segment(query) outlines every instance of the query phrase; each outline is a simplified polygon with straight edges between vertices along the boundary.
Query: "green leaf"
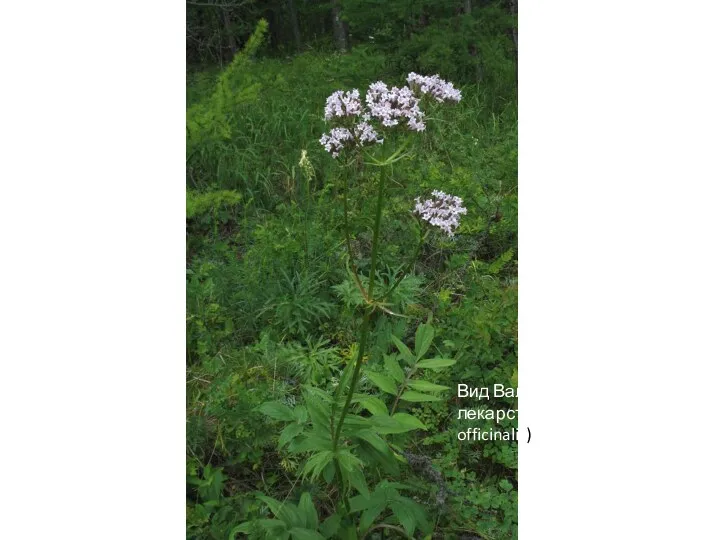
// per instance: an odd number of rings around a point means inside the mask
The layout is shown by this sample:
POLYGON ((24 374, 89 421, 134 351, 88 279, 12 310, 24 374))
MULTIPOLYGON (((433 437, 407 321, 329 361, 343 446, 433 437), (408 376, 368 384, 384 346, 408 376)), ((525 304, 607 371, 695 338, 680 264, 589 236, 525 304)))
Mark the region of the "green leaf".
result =
POLYGON ((318 517, 317 512, 312 501, 311 495, 306 492, 301 495, 298 506, 298 510, 301 516, 304 520, 304 526, 314 531, 318 528, 318 517))
POLYGON ((303 431, 304 427, 302 425, 295 423, 286 426, 281 433, 279 439, 279 448, 281 448, 287 444, 303 431))
POLYGON ((385 392, 396 396, 398 391, 397 387, 391 378, 381 374, 373 372, 368 371, 366 374, 369 380, 373 382, 379 389, 385 392))
POLYGON ((375 504, 366 509, 362 514, 359 523, 359 527, 361 532, 366 532, 370 527, 376 519, 383 511, 386 507, 386 503, 384 501, 375 504))
POLYGON ((422 380, 416 381, 410 381, 409 386, 414 389, 420 391, 424 391, 428 392, 449 390, 450 387, 439 385, 422 380))
POLYGON ((319 476, 327 464, 333 461, 333 452, 330 450, 326 450, 317 453, 311 456, 306 463, 302 474, 305 476, 310 475, 313 480, 319 476))
POLYGON ((413 416, 409 414, 405 413, 395 413, 392 417, 396 422, 405 427, 409 429, 407 430, 418 429, 426 430, 428 429, 420 420, 413 416))
POLYGON ((410 390, 403 393, 400 398, 405 401, 414 402, 422 402, 437 401, 441 401, 441 398, 433 395, 425 394, 410 390))
MULTIPOLYGON (((229 536, 229 540, 235 540, 236 535, 239 533, 249 534, 253 528, 254 522, 245 522, 236 526, 230 531, 229 536)), ((281 523, 283 522, 278 522, 281 523)))
POLYGON ((415 354, 418 359, 422 358, 428 350, 434 337, 434 328, 429 324, 422 323, 418 327, 415 337, 415 354))
POLYGON ((330 411, 329 407, 319 399, 306 393, 305 396, 305 404, 314 427, 318 430, 318 432, 329 437, 330 431, 330 420, 329 422, 330 411))
POLYGON ((432 359, 428 359, 422 360, 418 362, 417 367, 426 369, 437 370, 454 365, 456 362, 456 360, 441 358, 434 358, 432 359))
POLYGON ((389 452, 389 448, 386 442, 382 438, 377 435, 377 433, 371 430, 362 430, 355 433, 355 436, 367 442, 371 445, 377 450, 381 453, 385 454, 389 452))
POLYGON ((324 521, 320 527, 320 531, 325 538, 331 538, 335 536, 340 526, 341 522, 341 517, 337 514, 333 514, 324 521))
POLYGON ((299 528, 295 527, 289 531, 293 540, 325 540, 324 536, 317 532, 313 530, 303 528, 299 528))
POLYGON ((344 449, 337 452, 337 459, 341 469, 345 471, 359 470, 362 466, 362 461, 348 450, 344 449))
POLYGON ((396 358, 394 356, 386 355, 384 357, 384 363, 386 368, 388 372, 391 376, 396 382, 401 383, 405 378, 405 374, 403 370, 398 363, 396 358))
POLYGON ((292 410, 287 406, 279 402, 265 402, 257 409, 262 413, 276 420, 287 421, 293 421, 295 417, 292 410))
POLYGON ((380 434, 396 434, 403 433, 417 429, 428 429, 418 419, 406 413, 397 413, 393 416, 377 415, 373 416, 372 420, 376 430, 380 434))
POLYGON ((406 361, 408 364, 413 365, 417 359, 415 357, 408 347, 399 339, 395 336, 391 334, 391 339, 398 349, 399 352, 402 359, 406 361))
POLYGON ((333 461, 332 461, 324 467, 322 474, 323 478, 327 484, 331 483, 334 477, 336 471, 335 469, 335 465, 333 461))
POLYGON ((329 437, 329 433, 320 433, 317 431, 310 432, 302 441, 293 440, 288 447, 288 450, 293 453, 297 453, 322 450, 330 450, 332 446, 332 442, 329 437))
POLYGON ((283 503, 271 497, 263 495, 257 495, 258 499, 259 499, 266 503, 274 515, 289 526, 298 526, 302 524, 302 520, 295 505, 287 502, 283 503))
POLYGON ((375 396, 360 395, 356 394, 353 398, 353 402, 358 403, 365 409, 369 411, 372 415, 381 414, 388 415, 388 409, 386 404, 382 400, 375 396))
POLYGON ((416 526, 415 518, 412 512, 407 508, 405 506, 404 502, 400 501, 394 501, 390 503, 390 507, 393 513, 410 537, 413 537, 416 526))
POLYGON ((365 479, 363 472, 359 468, 351 471, 346 471, 345 474, 349 484, 353 487, 360 493, 364 496, 369 496, 369 491, 365 479))

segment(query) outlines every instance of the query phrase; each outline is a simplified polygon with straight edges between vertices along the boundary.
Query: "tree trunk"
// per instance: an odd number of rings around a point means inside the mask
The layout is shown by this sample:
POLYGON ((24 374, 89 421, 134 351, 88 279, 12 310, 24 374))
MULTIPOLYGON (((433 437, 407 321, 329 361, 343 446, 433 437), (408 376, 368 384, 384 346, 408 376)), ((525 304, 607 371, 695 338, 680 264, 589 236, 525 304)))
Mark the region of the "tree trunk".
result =
MULTIPOLYGON (((512 35, 515 46, 516 52, 517 55, 518 45, 518 30, 517 24, 512 27, 512 35)), ((517 0, 510 0, 510 7, 511 13, 515 16, 517 22, 518 11, 517 4, 517 0)))
POLYGON ((470 15, 471 14, 472 6, 472 0, 465 0, 464 3, 464 12, 466 15, 470 15))
POLYGON ((332 15, 333 31, 336 47, 339 51, 344 52, 348 51, 349 48, 346 28, 341 18, 341 11, 340 0, 333 0, 332 7, 332 15))
POLYGON ((230 19, 229 9, 223 9, 222 12, 223 16, 223 20, 224 32, 226 36, 227 40, 227 45, 231 52, 231 58, 233 58, 238 49, 235 39, 230 19))
POLYGON ((287 7, 288 11, 293 34, 296 47, 299 51, 302 45, 296 5, 294 0, 287 0, 287 7))

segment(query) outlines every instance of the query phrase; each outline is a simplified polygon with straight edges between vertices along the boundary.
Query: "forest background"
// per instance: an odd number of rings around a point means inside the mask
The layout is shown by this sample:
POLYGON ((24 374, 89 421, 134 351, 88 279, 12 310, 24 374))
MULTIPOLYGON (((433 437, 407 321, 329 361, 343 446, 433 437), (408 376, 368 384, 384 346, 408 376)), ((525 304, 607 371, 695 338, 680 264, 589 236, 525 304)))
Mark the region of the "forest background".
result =
MULTIPOLYGON (((287 537, 265 521, 285 522, 291 538, 406 538, 515 538, 517 534, 517 445, 503 441, 459 442, 456 433, 468 427, 498 428, 493 421, 458 421, 458 409, 478 406, 455 398, 456 384, 517 387, 517 2, 397 0, 276 1, 220 0, 214 2, 186 2, 187 108, 187 538, 287 537), (424 245, 408 276, 393 291, 392 301, 405 316, 379 314, 371 336, 366 365, 379 374, 387 373, 386 357, 399 354, 397 339, 412 347, 422 325, 433 328, 431 356, 454 359, 453 368, 432 374, 431 384, 451 388, 439 399, 403 402, 402 409, 420 421, 424 428, 386 437, 401 461, 394 475, 365 463, 362 468, 368 501, 381 492, 396 503, 363 508, 364 488, 354 488, 345 496, 329 482, 304 474, 309 456, 289 449, 282 408, 268 414, 268 401, 296 411, 307 405, 307 386, 330 391, 358 352, 357 308, 345 258, 339 166, 317 141, 327 128, 322 115, 326 97, 336 90, 363 89, 377 80, 402 86, 408 73, 437 74, 463 91, 461 102, 436 114, 413 157, 393 167, 398 190, 389 192, 382 235, 384 250, 378 275, 389 291, 401 275, 406 247, 414 242, 403 217, 412 209, 412 196, 440 189, 462 198, 468 211, 453 239, 434 234, 424 245), (369 523, 354 523, 354 533, 332 528, 331 519, 345 497, 369 523), (290 523, 298 515, 304 526, 290 523)), ((363 207, 373 202, 372 183, 350 186, 351 215, 358 224, 352 238, 359 268, 366 269, 370 261, 371 230, 363 220, 363 207)), ((363 394, 392 406, 393 400, 370 378, 363 376, 358 385, 363 394)), ((492 398, 488 408, 509 409, 516 406, 513 398, 492 398)))

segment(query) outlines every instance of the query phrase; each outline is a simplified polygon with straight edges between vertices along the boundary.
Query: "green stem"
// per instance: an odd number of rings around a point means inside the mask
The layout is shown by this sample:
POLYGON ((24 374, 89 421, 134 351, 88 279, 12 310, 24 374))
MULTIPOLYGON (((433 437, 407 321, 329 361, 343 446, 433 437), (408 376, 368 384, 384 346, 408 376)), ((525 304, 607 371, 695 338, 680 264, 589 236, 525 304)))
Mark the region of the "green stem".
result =
MULTIPOLYGON (((362 361, 367 343, 371 315, 373 310, 371 305, 367 305, 361 329, 360 341, 356 363, 351 381, 347 398, 339 419, 334 435, 333 442, 333 451, 337 450, 338 443, 343 423, 348 412, 355 389, 359 378, 362 365, 362 361)), ((368 300, 372 301, 372 296, 374 288, 377 263, 377 257, 379 249, 379 242, 378 242, 384 199, 384 190, 386 173, 384 168, 381 169, 375 218, 373 233, 371 259, 371 264, 368 291, 368 300)))

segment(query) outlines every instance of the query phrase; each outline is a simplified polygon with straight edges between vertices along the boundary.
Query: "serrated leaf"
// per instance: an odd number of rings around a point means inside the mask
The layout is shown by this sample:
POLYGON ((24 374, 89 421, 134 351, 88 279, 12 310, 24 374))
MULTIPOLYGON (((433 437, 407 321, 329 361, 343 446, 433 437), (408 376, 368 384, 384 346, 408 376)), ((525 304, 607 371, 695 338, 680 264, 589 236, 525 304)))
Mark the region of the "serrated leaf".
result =
POLYGON ((441 398, 433 395, 425 394, 410 390, 403 393, 400 397, 400 399, 405 401, 412 402, 420 402, 441 401, 441 398))
POLYGON ((387 370, 390 375, 397 383, 401 383, 405 378, 405 374, 394 356, 386 355, 384 357, 384 363, 387 370))
POLYGON ((296 420, 301 424, 306 422, 308 418, 308 413, 306 407, 302 406, 303 405, 298 405, 293 409, 293 413, 296 420))
POLYGON ((456 360, 441 358, 434 358, 432 359, 428 359, 422 360, 418 362, 417 367, 426 369, 437 370, 454 365, 456 362, 456 360))
POLYGON ((318 528, 318 516, 310 494, 306 492, 301 495, 298 505, 298 510, 301 516, 304 520, 305 527, 314 531, 318 528))
POLYGON ((434 337, 434 329, 431 324, 422 323, 417 328, 415 336, 415 356, 419 359, 425 355, 429 348, 434 337))
POLYGON ((391 339, 397 348, 400 354, 401 358, 409 364, 412 365, 415 363, 416 359, 415 357, 408 347, 399 339, 395 336, 391 334, 391 339))
POLYGON ((398 390, 396 385, 390 377, 377 373, 368 371, 366 372, 367 378, 377 386, 381 390, 392 395, 397 395, 398 390))
POLYGON ((410 381, 409 386, 415 390, 428 392, 449 390, 450 387, 439 385, 422 380, 416 381, 410 381))
POLYGON ((414 516, 410 510, 406 508, 403 502, 397 501, 390 502, 390 507, 393 513, 410 537, 412 538, 416 527, 416 522, 414 516))
POLYGON ((257 409, 262 413, 276 420, 287 421, 293 421, 294 419, 293 411, 287 406, 279 402, 265 402, 257 409))

